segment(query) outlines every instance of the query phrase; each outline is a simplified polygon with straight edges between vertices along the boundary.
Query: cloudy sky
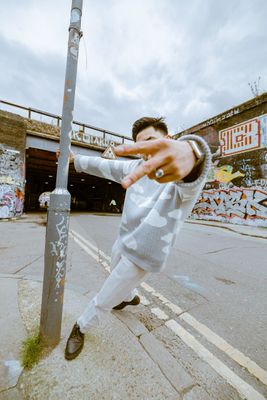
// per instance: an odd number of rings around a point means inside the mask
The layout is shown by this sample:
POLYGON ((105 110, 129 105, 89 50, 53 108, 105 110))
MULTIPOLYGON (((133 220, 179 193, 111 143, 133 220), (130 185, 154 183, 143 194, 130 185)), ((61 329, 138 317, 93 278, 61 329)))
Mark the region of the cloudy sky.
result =
MULTIPOLYGON (((182 130, 250 99, 253 95, 248 84, 260 79, 259 91, 267 91, 267 71, 266 54, 267 32, 266 28, 267 14, 267 0, 84 0, 82 22, 83 38, 80 43, 80 49, 74 119, 130 136, 132 122, 142 116, 165 116, 172 134, 182 130)), ((61 115, 71 0, 9 0, 0 4, 1 23, 0 28, 0 46, 1 50, 0 65, 0 95, 1 99, 61 115)))

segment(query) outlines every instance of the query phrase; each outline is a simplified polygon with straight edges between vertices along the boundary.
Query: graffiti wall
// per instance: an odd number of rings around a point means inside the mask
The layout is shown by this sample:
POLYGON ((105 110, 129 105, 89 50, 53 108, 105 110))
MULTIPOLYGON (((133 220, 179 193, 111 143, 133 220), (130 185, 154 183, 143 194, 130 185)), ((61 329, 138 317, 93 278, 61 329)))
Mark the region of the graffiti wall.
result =
POLYGON ((23 157, 20 152, 14 149, 6 147, 2 145, 0 147, 0 219, 16 217, 21 215, 23 211, 24 193, 25 169, 23 157))
POLYGON ((267 114, 265 114, 217 131, 215 127, 209 127, 199 133, 209 142, 213 155, 213 164, 208 176, 207 182, 201 195, 192 212, 192 218, 261 226, 267 226, 267 114))

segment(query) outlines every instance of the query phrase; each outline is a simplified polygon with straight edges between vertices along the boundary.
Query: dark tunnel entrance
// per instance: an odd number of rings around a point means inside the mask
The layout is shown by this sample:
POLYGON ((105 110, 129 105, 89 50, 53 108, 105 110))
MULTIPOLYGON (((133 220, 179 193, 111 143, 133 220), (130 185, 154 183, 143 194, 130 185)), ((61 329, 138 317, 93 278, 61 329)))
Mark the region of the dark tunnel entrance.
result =
MULTIPOLYGON (((92 176, 88 174, 76 172, 73 165, 70 164, 68 186, 68 190, 71 195, 71 211, 78 211, 107 212, 120 213, 122 210, 125 194, 125 190, 120 185, 115 182, 92 176)), ((56 174, 57 162, 55 153, 49 151, 32 148, 26 149, 26 177, 25 200, 25 211, 39 211, 47 208, 49 201, 49 193, 54 190, 56 182, 56 174), (45 193, 48 195, 40 196, 45 193)))

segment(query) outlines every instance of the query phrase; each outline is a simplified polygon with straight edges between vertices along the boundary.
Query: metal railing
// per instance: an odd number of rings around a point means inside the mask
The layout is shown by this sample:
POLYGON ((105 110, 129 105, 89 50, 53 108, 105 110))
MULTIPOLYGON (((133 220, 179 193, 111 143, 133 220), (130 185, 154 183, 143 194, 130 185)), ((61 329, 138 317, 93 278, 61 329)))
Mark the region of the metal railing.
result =
MULTIPOLYGON (((60 128, 61 124, 61 116, 44 111, 29 107, 22 106, 17 104, 2 100, 0 100, 0 104, 2 104, 11 108, 16 108, 17 110, 21 110, 26 111, 26 115, 21 115, 26 118, 38 121, 38 119, 32 117, 34 114, 39 116, 39 122, 48 123, 51 125, 55 125, 60 128), (50 122, 43 121, 43 116, 51 119, 50 122)), ((132 142, 132 139, 123 135, 104 129, 100 128, 87 124, 76 121, 73 121, 73 125, 78 127, 78 131, 82 133, 87 133, 89 129, 95 131, 98 135, 104 139, 112 140, 113 136, 120 139, 119 143, 132 142)), ((8 109, 4 111, 9 111, 8 109)))

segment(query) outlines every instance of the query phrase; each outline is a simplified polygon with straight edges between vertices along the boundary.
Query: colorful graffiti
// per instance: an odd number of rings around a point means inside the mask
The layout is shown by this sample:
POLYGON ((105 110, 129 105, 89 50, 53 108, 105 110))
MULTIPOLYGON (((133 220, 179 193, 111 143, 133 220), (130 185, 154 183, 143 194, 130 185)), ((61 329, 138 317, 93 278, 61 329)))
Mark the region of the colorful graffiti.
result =
POLYGON ((244 121, 235 125, 222 130, 216 130, 215 126, 207 128, 198 133, 206 139, 210 146, 213 156, 213 164, 208 174, 207 181, 203 191, 198 201, 194 207, 191 217, 195 219, 199 219, 214 220, 242 224, 262 226, 267 226, 267 117, 267 113, 244 121))
POLYGON ((0 150, 0 219, 16 217, 21 215, 23 211, 24 195, 24 179, 25 181, 24 163, 19 152, 13 149, 8 149, 1 145, 0 150))
POLYGON ((267 193, 264 191, 256 189, 219 189, 217 190, 204 190, 194 207, 193 211, 193 215, 197 216, 201 219, 209 219, 221 221, 226 221, 237 223, 243 223, 248 220, 250 225, 259 225, 259 219, 262 226, 267 226, 267 193))
POLYGON ((265 115, 246 121, 223 130, 219 131, 220 151, 220 155, 223 157, 239 153, 257 149, 267 146, 267 132, 266 128, 267 122, 267 115, 265 115))
POLYGON ((245 176, 244 174, 239 171, 237 171, 233 173, 233 166, 229 165, 225 165, 218 167, 215 166, 217 165, 213 165, 208 174, 207 181, 216 181, 224 183, 228 183, 232 181, 234 179, 245 176))

